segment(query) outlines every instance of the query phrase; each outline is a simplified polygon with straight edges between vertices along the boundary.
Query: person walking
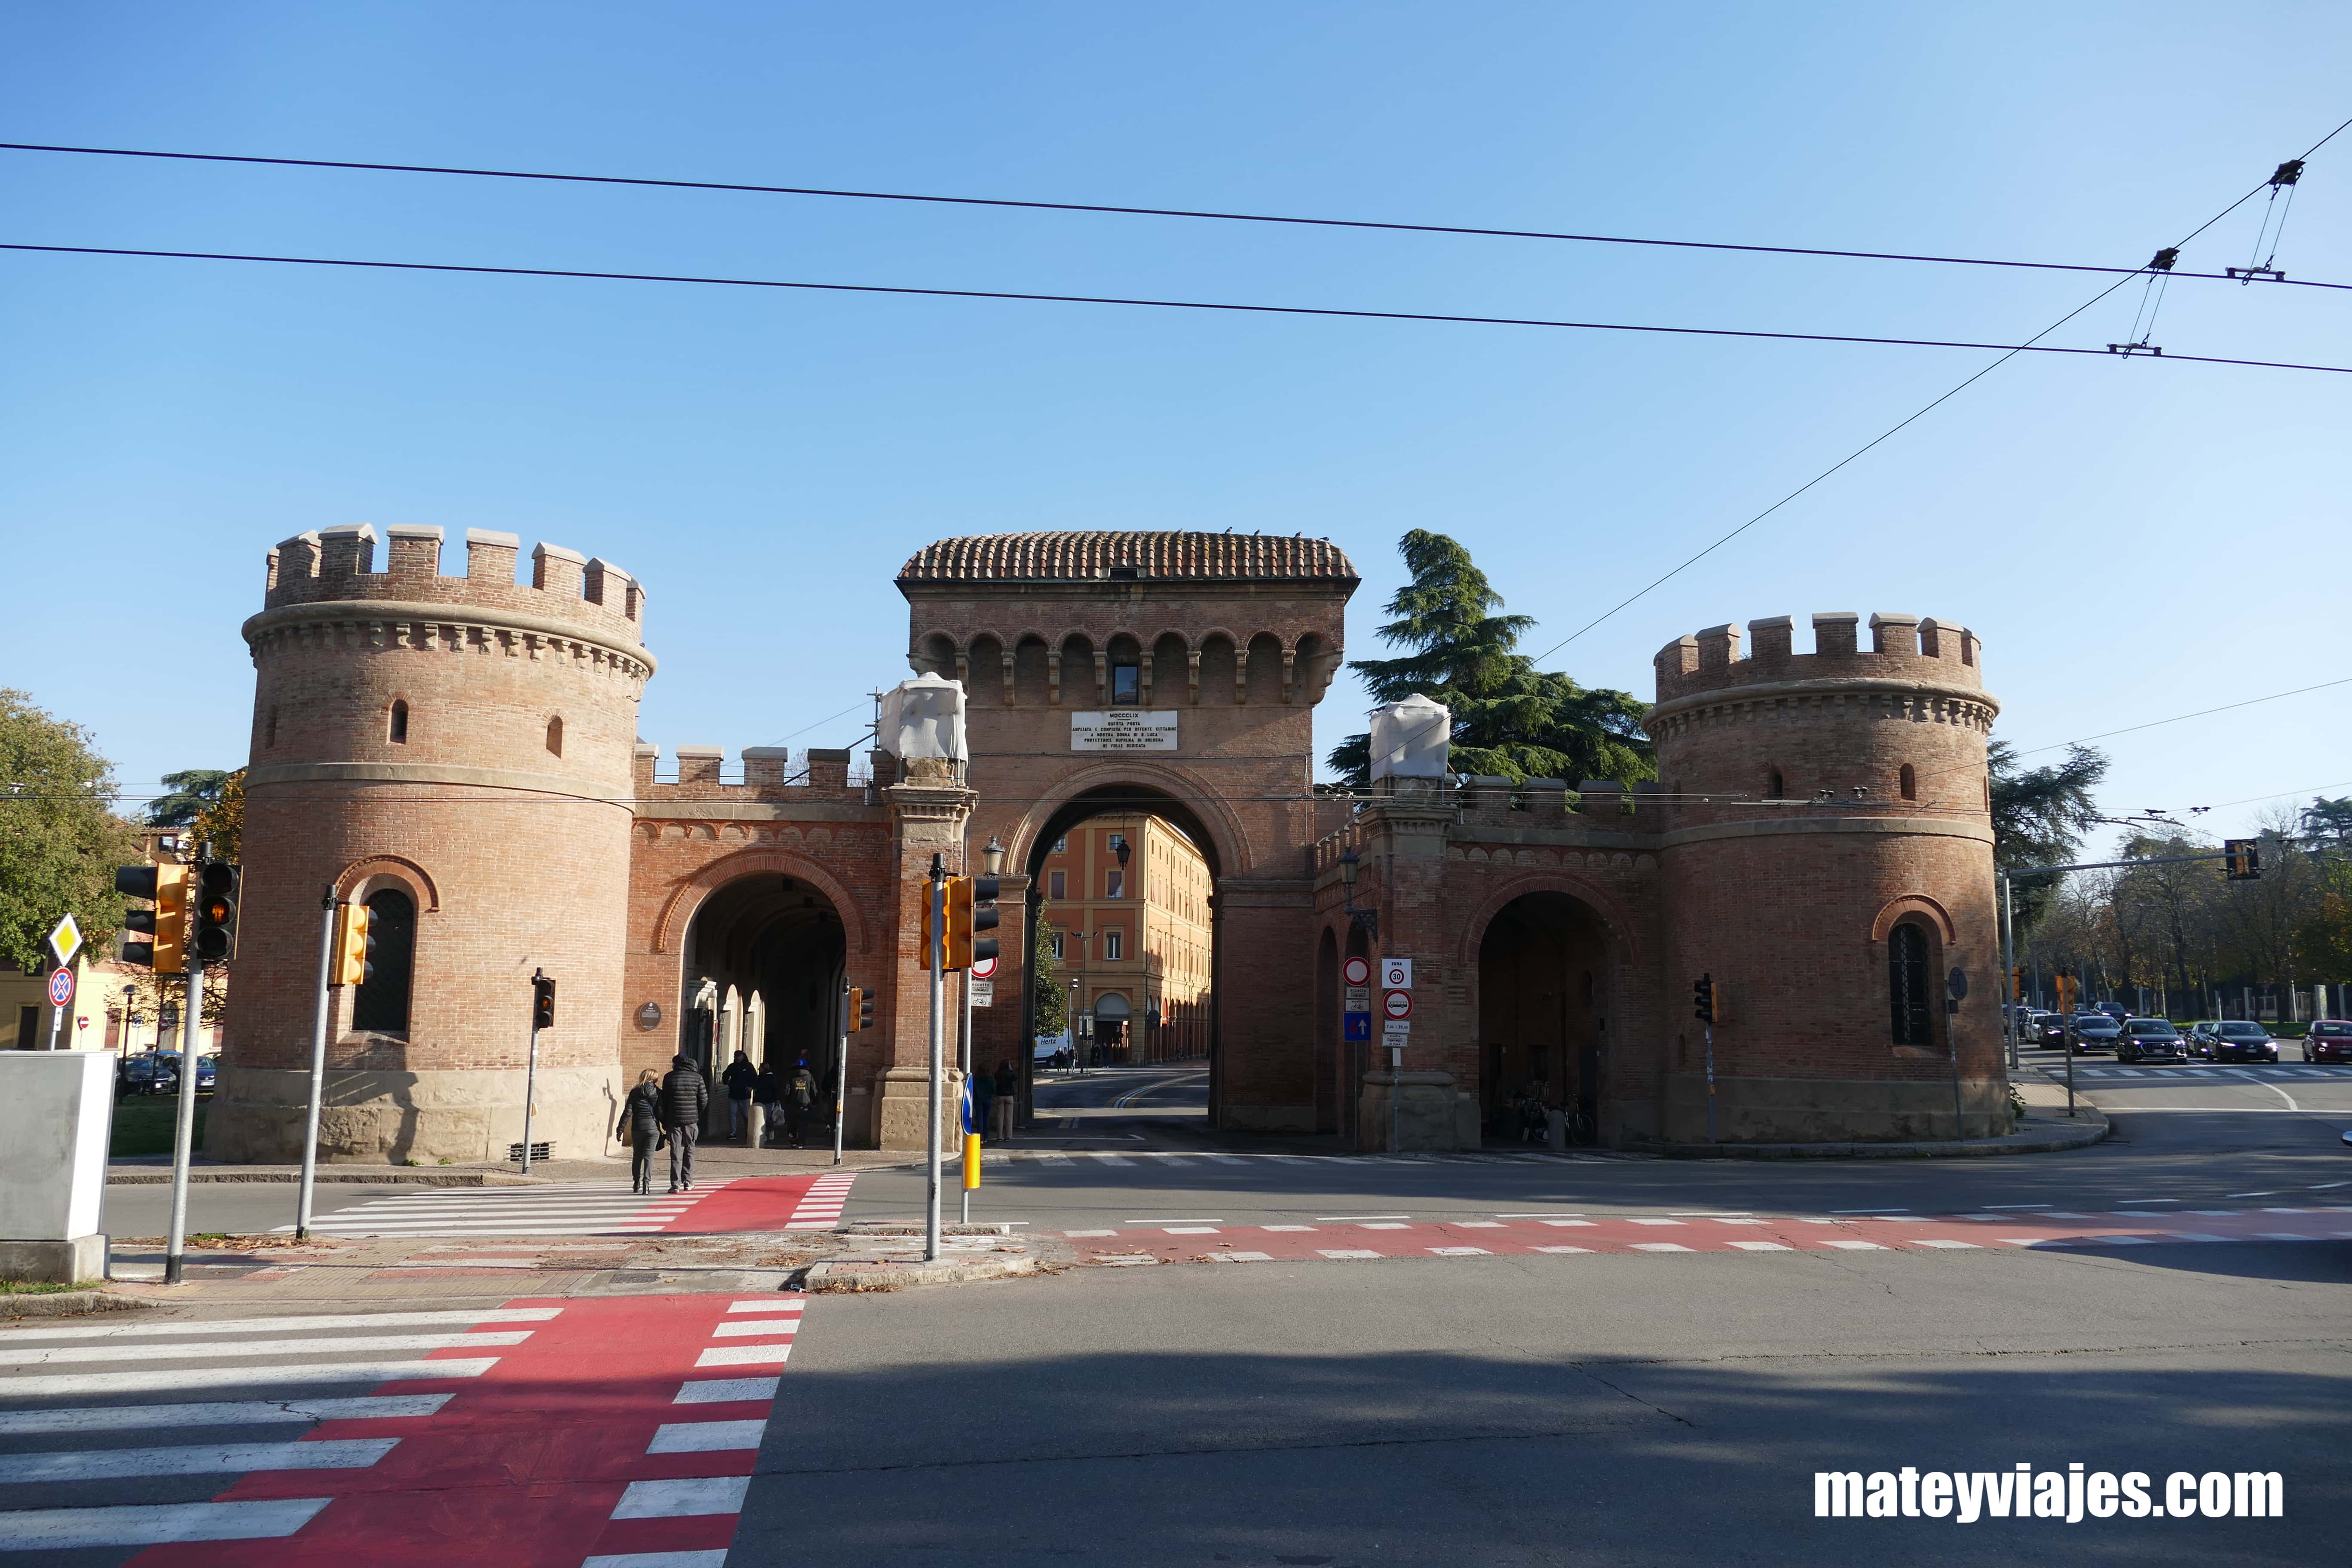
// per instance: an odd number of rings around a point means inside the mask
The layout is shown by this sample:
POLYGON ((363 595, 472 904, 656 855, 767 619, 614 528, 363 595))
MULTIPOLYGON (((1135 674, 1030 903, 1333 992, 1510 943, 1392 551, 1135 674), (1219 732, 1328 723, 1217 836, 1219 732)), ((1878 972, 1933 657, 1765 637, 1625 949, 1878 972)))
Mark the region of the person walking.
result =
POLYGON ((730 1138, 741 1142, 751 1119, 752 1095, 758 1074, 744 1053, 739 1049, 721 1075, 728 1094, 730 1108, 730 1138))
POLYGON ((783 1126, 784 1111, 782 1081, 772 1059, 763 1063, 753 1086, 753 1099, 760 1119, 759 1142, 761 1147, 773 1147, 783 1126))
POLYGON ((793 1148, 803 1147, 803 1133, 815 1103, 816 1087, 814 1079, 804 1058, 797 1063, 784 1088, 787 1136, 793 1148))
POLYGON ((969 1085, 972 1104, 971 1130, 981 1134, 985 1142, 992 1131, 992 1113, 996 1083, 992 1075, 985 1071, 971 1073, 969 1085))
POLYGON ((709 1085, 690 1058, 681 1054, 674 1057, 672 1070, 662 1079, 660 1094, 663 1128, 670 1141, 670 1194, 692 1189, 694 1175, 694 1150, 709 1097, 709 1085))
POLYGON ((632 1192, 649 1195, 653 1155, 661 1132, 661 1094, 656 1073, 649 1068, 642 1071, 635 1085, 624 1100, 614 1137, 628 1144, 632 1152, 632 1192))

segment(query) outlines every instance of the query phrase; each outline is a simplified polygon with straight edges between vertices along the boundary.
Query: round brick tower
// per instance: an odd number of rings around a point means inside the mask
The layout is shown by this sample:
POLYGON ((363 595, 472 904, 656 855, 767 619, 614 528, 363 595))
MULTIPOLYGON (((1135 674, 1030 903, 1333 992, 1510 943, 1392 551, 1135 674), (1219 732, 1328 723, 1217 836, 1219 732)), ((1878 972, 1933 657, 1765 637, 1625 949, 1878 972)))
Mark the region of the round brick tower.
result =
POLYGON ((533 1135, 561 1159, 604 1153, 617 1106, 636 708, 655 662, 641 645, 643 592, 626 573, 551 544, 535 549, 530 585, 518 584, 516 536, 469 530, 465 576, 441 576, 439 528, 389 528, 386 569, 373 571, 375 531, 360 525, 297 535, 269 552, 266 607, 242 627, 258 674, 247 790, 239 945, 207 1151, 223 1161, 288 1161, 300 1155, 325 889, 372 909, 380 938, 375 978, 332 992, 320 1152, 330 1161, 501 1161, 522 1134, 533 971, 557 980, 556 1024, 541 1037, 533 1135))
POLYGON ((1676 639, 1656 656, 1657 700, 1647 719, 1668 804, 1661 856, 1668 923, 1664 964, 1671 1027, 1663 1131, 1671 1141, 1706 1141, 1709 1099, 1705 1030, 1695 1014, 1692 983, 1705 973, 1722 988, 1725 1016, 1713 1032, 1715 1137, 1739 1142, 1908 1140, 2006 1131, 2008 1113, 1999 1023, 1999 962, 1985 749, 1998 704, 1982 690, 1978 639, 1964 628, 1902 615, 1872 615, 1870 648, 1859 648, 1857 615, 1814 615, 1814 652, 1795 653, 1789 616, 1749 622, 1754 648, 1742 658, 1738 626, 1722 626, 1676 639))

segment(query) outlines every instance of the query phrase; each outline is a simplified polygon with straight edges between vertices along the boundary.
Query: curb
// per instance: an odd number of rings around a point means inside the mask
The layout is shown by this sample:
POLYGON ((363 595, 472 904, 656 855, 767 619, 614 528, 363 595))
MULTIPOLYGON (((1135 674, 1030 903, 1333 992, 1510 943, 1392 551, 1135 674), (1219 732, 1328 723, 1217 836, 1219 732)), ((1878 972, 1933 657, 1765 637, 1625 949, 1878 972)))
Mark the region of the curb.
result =
MULTIPOLYGON (((394 1167, 379 1171, 319 1170, 313 1177, 317 1184, 398 1184, 457 1187, 533 1186, 547 1184, 541 1178, 496 1172, 454 1172, 418 1170, 394 1167)), ((223 1184, 235 1183, 294 1184, 299 1182, 299 1170, 268 1168, 217 1170, 190 1169, 189 1179, 192 1183, 223 1184)), ((169 1184, 173 1177, 169 1166, 154 1169, 110 1167, 107 1184, 169 1184)))
POLYGON ((58 1317, 97 1312, 149 1310, 160 1304, 154 1301, 111 1293, 100 1288, 36 1294, 0 1294, 0 1319, 58 1317))
POLYGON ((2075 1126, 2057 1125, 1995 1139, 1955 1140, 1895 1143, 1648 1144, 1645 1149, 1666 1159, 1701 1160, 1914 1159, 2000 1156, 2063 1152, 2087 1147, 2107 1137, 2111 1130, 2105 1114, 2084 1104, 2075 1126))
POLYGON ((886 1292, 916 1286, 956 1284, 1037 1274, 1040 1270, 1039 1260, 1031 1256, 953 1262, 820 1262, 809 1266, 787 1289, 795 1284, 810 1294, 886 1292))

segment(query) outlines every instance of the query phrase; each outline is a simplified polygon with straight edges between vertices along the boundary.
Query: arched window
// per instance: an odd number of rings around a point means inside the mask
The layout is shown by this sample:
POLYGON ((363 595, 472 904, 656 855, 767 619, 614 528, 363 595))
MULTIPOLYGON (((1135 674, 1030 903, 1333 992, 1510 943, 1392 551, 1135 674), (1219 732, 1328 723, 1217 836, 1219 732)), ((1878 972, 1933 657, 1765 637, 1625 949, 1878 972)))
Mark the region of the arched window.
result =
MULTIPOLYGON (((551 718, 547 725, 545 741, 546 750, 551 754, 558 757, 562 756, 563 738, 563 723, 561 716, 551 718)), ((1909 772, 1906 767, 1906 775, 1907 780, 1909 772)))
POLYGON ((1899 1047, 1927 1047, 1934 1045, 1930 1010, 1931 949, 1927 931, 1914 921, 1896 924, 1888 933, 1889 982, 1893 1043, 1899 1047))
POLYGON ((1777 766, 1769 771, 1767 784, 1767 797, 1772 799, 1781 799, 1786 797, 1786 788, 1782 773, 1777 766))
POLYGON ((1899 772, 1899 790, 1901 797, 1906 800, 1917 800, 1916 770, 1912 764, 1906 763, 1901 765, 1899 772))
POLYGON ((401 1034, 408 1030, 415 927, 415 904, 404 891, 387 888, 371 894, 363 902, 370 912, 369 934, 373 941, 369 977, 355 990, 351 1026, 354 1030, 401 1034))
POLYGON ((395 700, 391 707, 389 717, 388 738, 394 743, 406 743, 408 737, 409 713, 408 706, 404 700, 395 700))

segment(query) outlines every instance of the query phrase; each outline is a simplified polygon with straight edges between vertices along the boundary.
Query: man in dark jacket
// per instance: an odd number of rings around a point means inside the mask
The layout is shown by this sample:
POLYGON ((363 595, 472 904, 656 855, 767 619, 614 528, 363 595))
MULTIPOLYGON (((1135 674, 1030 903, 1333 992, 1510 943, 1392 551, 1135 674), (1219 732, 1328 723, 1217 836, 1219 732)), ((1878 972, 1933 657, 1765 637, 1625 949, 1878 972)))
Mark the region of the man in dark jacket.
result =
POLYGON ((730 1100, 730 1138, 742 1141, 752 1120, 752 1096, 758 1073, 744 1053, 739 1049, 721 1075, 730 1100))
POLYGON ((783 1089, 782 1079, 772 1058, 761 1067, 753 1087, 753 1097, 759 1117, 759 1142, 761 1147, 774 1146, 783 1125, 783 1089))
POLYGON ((670 1151, 670 1194, 692 1189, 694 1174, 694 1149, 709 1098, 709 1085, 689 1057, 680 1054, 673 1058, 673 1069, 662 1079, 661 1104, 663 1126, 668 1136, 670 1151))

